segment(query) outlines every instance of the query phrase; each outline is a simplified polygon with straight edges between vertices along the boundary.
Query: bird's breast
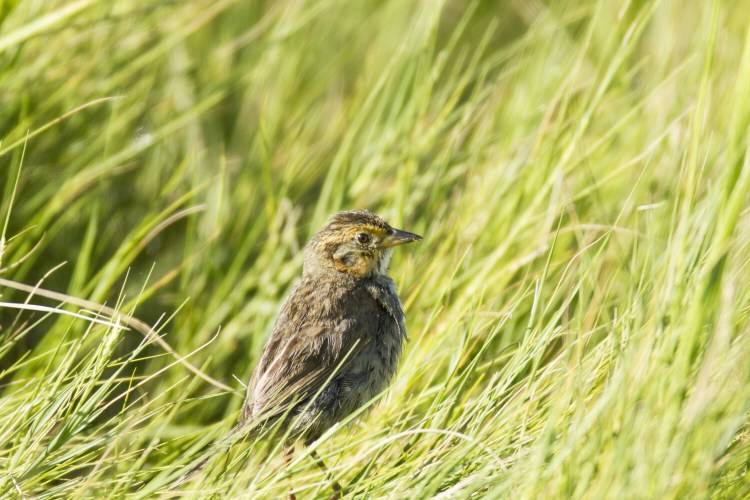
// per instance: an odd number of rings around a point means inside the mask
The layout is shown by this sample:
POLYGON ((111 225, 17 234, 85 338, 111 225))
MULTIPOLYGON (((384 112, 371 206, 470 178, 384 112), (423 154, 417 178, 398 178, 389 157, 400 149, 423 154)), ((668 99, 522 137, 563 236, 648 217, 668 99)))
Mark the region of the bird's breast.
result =
POLYGON ((370 303, 371 314, 367 317, 368 342, 353 360, 342 375, 342 381, 352 392, 357 394, 358 404, 364 404, 386 388, 396 372, 402 351, 403 343, 405 339, 404 316, 401 305, 395 290, 388 282, 367 285, 363 300, 370 303))

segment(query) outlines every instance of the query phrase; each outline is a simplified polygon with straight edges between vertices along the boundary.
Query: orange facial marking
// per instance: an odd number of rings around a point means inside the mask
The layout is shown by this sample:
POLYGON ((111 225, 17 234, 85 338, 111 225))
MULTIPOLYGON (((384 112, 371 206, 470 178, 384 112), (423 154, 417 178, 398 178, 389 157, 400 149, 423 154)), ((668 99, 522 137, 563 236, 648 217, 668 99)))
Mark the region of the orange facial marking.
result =
POLYGON ((388 232, 382 228, 375 226, 367 225, 363 225, 350 228, 347 232, 347 236, 353 237, 357 234, 363 232, 367 232, 379 236, 385 236, 388 232))

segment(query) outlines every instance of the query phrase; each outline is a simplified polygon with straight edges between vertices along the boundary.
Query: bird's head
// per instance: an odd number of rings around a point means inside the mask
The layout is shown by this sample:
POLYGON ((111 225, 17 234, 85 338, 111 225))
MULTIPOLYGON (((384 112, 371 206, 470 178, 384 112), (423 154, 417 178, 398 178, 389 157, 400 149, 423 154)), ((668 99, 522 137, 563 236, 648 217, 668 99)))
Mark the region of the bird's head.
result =
POLYGON ((393 228, 384 220, 371 212, 364 210, 362 211, 344 211, 333 215, 328 222, 311 240, 305 250, 304 273, 329 272, 340 272, 358 278, 387 274, 393 247, 422 239, 419 235, 393 228))

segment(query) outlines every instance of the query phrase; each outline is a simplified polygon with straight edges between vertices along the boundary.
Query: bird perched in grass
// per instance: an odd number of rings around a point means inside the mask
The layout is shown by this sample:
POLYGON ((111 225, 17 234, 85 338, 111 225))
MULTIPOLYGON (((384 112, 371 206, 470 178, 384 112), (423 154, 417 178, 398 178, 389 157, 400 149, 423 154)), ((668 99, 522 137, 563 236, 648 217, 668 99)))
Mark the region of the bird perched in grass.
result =
MULTIPOLYGON (((393 228, 383 219, 368 211, 346 211, 335 214, 305 247, 302 277, 285 301, 249 383, 243 409, 233 434, 254 435, 264 429, 274 429, 275 436, 285 436, 285 458, 290 461, 295 441, 302 441, 308 446, 328 429, 364 405, 386 388, 395 373, 406 337, 405 318, 395 282, 387 275, 393 247, 421 239, 419 235, 393 228)), ((328 469, 313 451, 312 456, 323 470, 328 469)), ((340 492, 340 486, 334 482, 333 488, 337 497, 340 492)))

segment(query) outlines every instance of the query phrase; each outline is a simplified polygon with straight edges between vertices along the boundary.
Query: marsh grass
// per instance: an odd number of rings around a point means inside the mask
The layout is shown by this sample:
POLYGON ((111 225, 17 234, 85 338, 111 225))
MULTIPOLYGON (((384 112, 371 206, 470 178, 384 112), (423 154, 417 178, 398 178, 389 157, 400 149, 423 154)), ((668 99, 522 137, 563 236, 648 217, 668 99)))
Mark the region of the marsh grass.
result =
POLYGON ((750 15, 740 2, 636 1, 429 2, 316 0, 304 2, 52 0, 2 3, 0 14, 0 173, 2 183, 0 277, 42 289, 36 295, 3 286, 0 302, 0 495, 6 497, 145 497, 157 495, 204 457, 212 457, 204 472, 177 491, 202 497, 283 497, 291 487, 303 498, 329 496, 329 481, 303 451, 286 467, 277 446, 266 441, 211 448, 232 426, 242 402, 242 392, 283 298, 301 269, 300 248, 332 211, 368 207, 400 226, 426 236, 419 245, 399 252, 391 268, 407 309, 409 341, 396 381, 364 417, 342 423, 314 446, 352 497, 393 498, 742 498, 750 495, 750 342, 749 217, 750 15), (127 322, 131 316, 147 322, 166 343, 202 372, 234 390, 216 388, 127 322), (45 298, 43 289, 66 293, 71 300, 45 298), (109 305, 110 309, 77 305, 76 299, 109 305))

